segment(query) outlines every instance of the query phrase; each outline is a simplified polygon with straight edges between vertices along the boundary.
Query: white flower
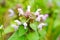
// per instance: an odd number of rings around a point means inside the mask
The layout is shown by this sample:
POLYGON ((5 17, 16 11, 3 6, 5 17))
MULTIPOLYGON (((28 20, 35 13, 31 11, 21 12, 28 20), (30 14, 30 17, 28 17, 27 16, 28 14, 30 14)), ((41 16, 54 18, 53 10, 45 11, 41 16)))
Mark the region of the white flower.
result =
POLYGON ((1 25, 0 28, 1 30, 3 27, 3 25, 1 25))
POLYGON ((15 25, 16 24, 11 24, 11 28, 12 26, 15 30, 16 31, 17 30, 19 26, 15 25))
POLYGON ((30 12, 30 8, 31 8, 28 4, 27 11, 30 12))
POLYGON ((24 13, 22 9, 23 8, 18 8, 19 16, 22 15, 24 15, 24 13))
POLYGON ((42 27, 48 25, 44 23, 40 23, 38 26, 39 29, 42 30, 42 27))
POLYGON ((21 25, 22 23, 18 20, 13 21, 17 23, 17 25, 21 25))
POLYGON ((7 11, 11 14, 9 14, 10 17, 14 16, 14 11, 11 9, 10 9, 7 11))
POLYGON ((37 12, 36 10, 35 15, 39 15, 40 13, 38 12, 42 9, 37 9, 37 12))
POLYGON ((24 28, 25 30, 27 26, 27 25, 26 21, 24 24, 23 22, 24 28))

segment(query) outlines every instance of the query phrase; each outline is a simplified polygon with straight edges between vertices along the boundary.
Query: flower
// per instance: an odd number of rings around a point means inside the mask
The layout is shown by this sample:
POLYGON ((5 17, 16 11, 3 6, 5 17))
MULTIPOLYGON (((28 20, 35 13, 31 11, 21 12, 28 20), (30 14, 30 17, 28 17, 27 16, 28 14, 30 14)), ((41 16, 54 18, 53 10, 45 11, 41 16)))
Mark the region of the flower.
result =
POLYGON ((37 17, 40 13, 38 12, 42 9, 37 9, 37 12, 36 10, 35 14, 37 17))
POLYGON ((48 14, 46 14, 42 17, 43 21, 44 19, 45 21, 48 16, 48 14))
POLYGON ((12 26, 15 30, 16 31, 17 30, 19 26, 15 25, 16 24, 11 24, 11 28, 12 26))
POLYGON ((24 24, 23 22, 24 28, 25 30, 27 26, 27 25, 26 21, 24 24))
POLYGON ((21 25, 21 22, 18 20, 13 21, 17 23, 17 25, 21 25))
POLYGON ((42 30, 42 27, 48 25, 44 23, 40 23, 38 26, 39 29, 42 30))
POLYGON ((43 15, 39 15, 36 19, 36 21, 40 22, 41 18, 42 16, 43 18, 43 15))
POLYGON ((22 9, 23 8, 18 8, 19 16, 22 15, 24 15, 24 13, 22 9))
POLYGON ((27 17, 27 18, 31 15, 30 8, 32 7, 28 6, 27 9, 26 14, 25 12, 25 17, 27 17))
POLYGON ((9 14, 10 17, 14 16, 14 11, 11 9, 10 9, 7 11, 11 14, 9 14))

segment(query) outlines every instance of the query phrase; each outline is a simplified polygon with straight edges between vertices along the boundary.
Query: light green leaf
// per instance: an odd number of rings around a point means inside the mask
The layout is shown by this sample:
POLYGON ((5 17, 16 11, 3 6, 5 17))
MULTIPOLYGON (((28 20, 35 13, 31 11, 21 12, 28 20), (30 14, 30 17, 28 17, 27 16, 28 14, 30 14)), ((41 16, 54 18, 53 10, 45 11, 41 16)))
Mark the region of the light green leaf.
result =
POLYGON ((46 31, 44 30, 38 30, 38 31, 41 37, 42 35, 42 37, 46 36, 46 31))
POLYGON ((35 31, 37 31, 38 23, 39 22, 32 22, 34 23, 30 23, 30 27, 35 31))
POLYGON ((30 40, 39 40, 39 36, 37 32, 29 32, 31 33, 27 34, 27 39, 30 40))
POLYGON ((27 40, 25 36, 26 35, 20 36, 19 37, 18 32, 14 33, 8 40, 27 40))
POLYGON ((11 32, 14 32, 14 28, 13 28, 9 26, 5 29, 4 30, 4 34, 7 34, 11 32))
POLYGON ((23 25, 21 25, 18 30, 14 33, 13 34, 9 39, 10 40, 25 40, 23 38, 25 37, 21 38, 21 36, 23 36, 27 31, 27 30, 26 28, 25 30, 23 25))
POLYGON ((18 30, 19 32, 19 36, 21 36, 25 34, 28 30, 29 29, 24 29, 24 27, 25 26, 21 25, 18 30))

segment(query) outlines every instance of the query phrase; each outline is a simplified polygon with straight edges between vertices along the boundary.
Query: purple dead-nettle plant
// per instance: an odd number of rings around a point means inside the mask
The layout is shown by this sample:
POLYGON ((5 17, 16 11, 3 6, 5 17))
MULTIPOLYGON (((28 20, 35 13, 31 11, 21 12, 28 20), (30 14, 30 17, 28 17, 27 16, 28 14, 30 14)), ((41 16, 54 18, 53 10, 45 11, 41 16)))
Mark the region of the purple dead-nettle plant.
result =
POLYGON ((41 31, 43 26, 47 26, 47 24, 45 23, 40 23, 38 26, 38 27, 41 31))
POLYGON ((22 23, 18 20, 13 21, 17 23, 17 25, 21 25, 22 23))
POLYGON ((8 12, 9 12, 9 16, 12 17, 14 16, 14 11, 11 9, 9 9, 8 12))
POLYGON ((11 24, 11 27, 14 28, 15 31, 17 31, 19 26, 14 24, 11 24))
MULTIPOLYGON (((41 31, 43 27, 43 26, 47 26, 46 22, 45 24, 44 22, 48 16, 48 14, 43 14, 45 15, 41 14, 40 15, 41 9, 37 9, 36 12, 32 12, 30 11, 31 7, 31 6, 28 5, 27 8, 26 12, 25 10, 24 12, 22 7, 19 7, 19 4, 17 8, 19 14, 18 14, 20 18, 21 18, 21 17, 24 17, 26 18, 26 21, 22 23, 21 20, 21 19, 19 20, 21 21, 17 20, 15 20, 13 21, 17 24, 13 24, 11 25, 15 30, 16 31, 20 25, 23 25, 24 27, 24 29, 26 29, 28 24, 26 23, 31 22, 32 23, 36 21, 36 22, 40 22, 40 24, 38 24, 38 27, 41 31), (21 15, 22 15, 23 16, 21 16, 21 15), (28 20, 28 21, 27 22, 27 20, 28 20), (41 22, 41 20, 42 20, 42 21, 41 22)), ((9 15, 12 16, 14 15, 14 11, 11 9, 8 11, 12 14, 9 15)), ((22 20, 23 20, 24 19, 22 19, 22 20)))

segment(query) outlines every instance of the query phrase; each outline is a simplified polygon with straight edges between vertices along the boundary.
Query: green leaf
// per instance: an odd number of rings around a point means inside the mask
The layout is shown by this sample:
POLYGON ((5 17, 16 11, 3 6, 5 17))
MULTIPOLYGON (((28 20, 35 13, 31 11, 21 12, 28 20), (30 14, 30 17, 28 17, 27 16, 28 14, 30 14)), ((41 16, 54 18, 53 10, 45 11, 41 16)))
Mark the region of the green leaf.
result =
POLYGON ((39 22, 32 22, 34 23, 30 23, 30 27, 35 31, 37 31, 38 23, 39 22))
POLYGON ((40 40, 45 40, 46 35, 46 31, 44 30, 38 30, 38 31, 40 35, 40 40))
POLYGON ((19 30, 19 36, 21 36, 25 34, 28 30, 29 29, 24 29, 24 26, 22 25, 20 26, 18 32, 19 30))
POLYGON ((25 37, 21 38, 19 37, 23 36, 27 31, 28 30, 23 28, 25 27, 22 25, 21 25, 18 30, 14 33, 13 34, 9 39, 10 40, 23 40, 21 39, 25 40, 23 38, 25 37))
POLYGON ((38 31, 40 35, 40 36, 44 37, 46 35, 46 31, 44 30, 38 30, 38 31))
POLYGON ((31 32, 27 34, 27 39, 30 40, 39 40, 39 36, 37 32, 31 32))
POLYGON ((7 40, 18 40, 19 34, 18 36, 18 31, 17 31, 7 40))
POLYGON ((14 28, 13 28, 9 26, 5 29, 4 30, 4 34, 7 34, 11 32, 14 32, 14 28))
POLYGON ((14 33, 8 40, 26 40, 26 39, 25 35, 21 36, 18 35, 18 32, 14 33))

